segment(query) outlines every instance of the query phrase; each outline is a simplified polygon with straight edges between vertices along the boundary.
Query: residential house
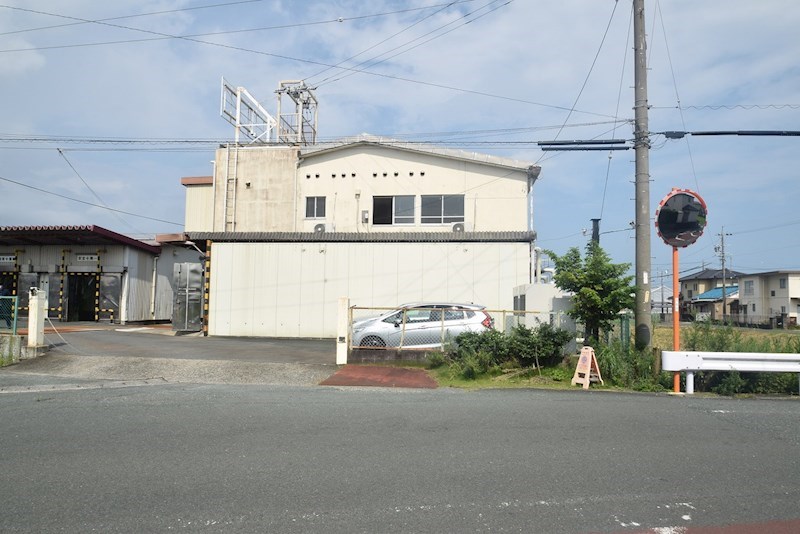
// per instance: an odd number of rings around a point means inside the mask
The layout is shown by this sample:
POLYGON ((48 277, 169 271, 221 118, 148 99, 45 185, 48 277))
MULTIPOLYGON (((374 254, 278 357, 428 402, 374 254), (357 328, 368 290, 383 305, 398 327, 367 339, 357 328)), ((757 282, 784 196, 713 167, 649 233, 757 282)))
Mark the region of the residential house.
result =
POLYGON ((532 187, 541 169, 527 162, 364 136, 331 144, 303 146, 266 144, 242 146, 230 145, 217 149, 214 176, 185 178, 181 182, 186 188, 186 237, 206 252, 207 301, 206 333, 212 335, 299 337, 335 337, 337 329, 337 308, 340 297, 348 297, 354 306, 381 308, 417 301, 451 301, 480 303, 491 309, 512 309, 514 287, 532 282, 531 253, 534 245, 532 187))
POLYGON ((680 278, 680 314, 682 320, 692 319, 694 315, 694 311, 691 303, 698 296, 717 287, 737 285, 738 278, 744 274, 733 270, 711 269, 703 269, 702 271, 689 275, 680 278))
POLYGON ((695 320, 707 320, 721 322, 725 322, 734 321, 738 314, 739 302, 739 291, 738 286, 732 286, 716 287, 693 298, 690 304, 695 320))
POLYGON ((741 324, 777 327, 797 326, 800 310, 800 271, 790 270, 781 270, 740 276, 739 313, 736 320, 741 324))

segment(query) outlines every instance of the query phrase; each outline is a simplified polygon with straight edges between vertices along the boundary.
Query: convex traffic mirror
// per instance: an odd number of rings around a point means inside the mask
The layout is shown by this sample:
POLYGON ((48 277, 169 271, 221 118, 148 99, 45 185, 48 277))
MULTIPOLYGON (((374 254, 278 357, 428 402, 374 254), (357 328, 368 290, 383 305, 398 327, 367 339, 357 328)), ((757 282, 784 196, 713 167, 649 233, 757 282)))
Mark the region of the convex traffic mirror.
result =
POLYGON ((656 215, 656 225, 659 236, 663 239, 666 244, 675 247, 685 247, 694 243, 702 234, 707 222, 707 209, 704 201, 698 194, 686 189, 674 189, 661 202, 656 215))

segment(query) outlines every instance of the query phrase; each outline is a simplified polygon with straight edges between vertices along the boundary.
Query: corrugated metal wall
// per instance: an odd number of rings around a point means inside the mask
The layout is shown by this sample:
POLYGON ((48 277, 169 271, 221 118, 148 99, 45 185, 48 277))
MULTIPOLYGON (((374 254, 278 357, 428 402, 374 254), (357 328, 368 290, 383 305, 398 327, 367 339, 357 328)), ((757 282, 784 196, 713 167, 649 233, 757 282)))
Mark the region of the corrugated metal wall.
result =
POLYGON ((491 309, 511 309, 513 304, 513 287, 529 282, 529 244, 521 243, 214 243, 212 249, 212 258, 209 312, 209 335, 287 337, 335 337, 337 305, 339 297, 349 296, 353 305, 381 307, 393 306, 407 302, 440 300, 483 304, 491 309))
POLYGON ((128 270, 127 279, 126 308, 124 314, 124 321, 148 321, 153 319, 150 312, 153 269, 153 256, 148 253, 134 249, 128 247, 127 252, 128 256, 127 263, 128 270))

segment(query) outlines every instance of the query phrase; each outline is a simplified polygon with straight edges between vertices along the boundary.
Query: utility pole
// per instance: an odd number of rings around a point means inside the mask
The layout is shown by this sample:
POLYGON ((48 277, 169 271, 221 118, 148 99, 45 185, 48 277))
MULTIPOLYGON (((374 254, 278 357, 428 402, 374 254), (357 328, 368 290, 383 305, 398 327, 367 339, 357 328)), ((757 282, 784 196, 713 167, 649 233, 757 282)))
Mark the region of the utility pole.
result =
POLYGON ((724 231, 724 227, 721 227, 721 233, 719 234, 720 240, 720 245, 714 249, 721 254, 722 279, 722 295, 723 307, 722 314, 723 324, 727 324, 727 308, 726 285, 726 267, 725 242, 724 237, 732 234, 726 234, 724 231))
POLYGON ((635 87, 635 127, 634 138, 635 160, 635 265, 637 290, 635 300, 635 342, 637 349, 650 348, 652 340, 652 329, 650 280, 651 258, 650 236, 651 232, 650 223, 649 150, 650 146, 648 118, 647 83, 647 68, 646 39, 644 9, 644 0, 633 0, 633 14, 635 65, 634 77, 635 87))

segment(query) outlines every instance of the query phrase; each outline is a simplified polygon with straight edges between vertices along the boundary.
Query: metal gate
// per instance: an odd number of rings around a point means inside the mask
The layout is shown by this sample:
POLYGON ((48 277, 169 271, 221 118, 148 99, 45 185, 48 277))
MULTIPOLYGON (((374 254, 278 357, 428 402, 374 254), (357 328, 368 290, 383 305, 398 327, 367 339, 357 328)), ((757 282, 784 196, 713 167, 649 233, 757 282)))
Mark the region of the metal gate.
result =
POLYGON ((197 332, 202 330, 203 312, 203 269, 201 263, 180 263, 174 265, 173 280, 173 291, 174 295, 172 323, 173 331, 182 331, 197 332))

